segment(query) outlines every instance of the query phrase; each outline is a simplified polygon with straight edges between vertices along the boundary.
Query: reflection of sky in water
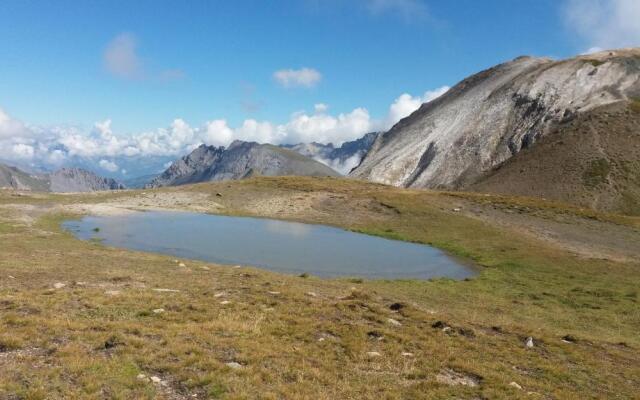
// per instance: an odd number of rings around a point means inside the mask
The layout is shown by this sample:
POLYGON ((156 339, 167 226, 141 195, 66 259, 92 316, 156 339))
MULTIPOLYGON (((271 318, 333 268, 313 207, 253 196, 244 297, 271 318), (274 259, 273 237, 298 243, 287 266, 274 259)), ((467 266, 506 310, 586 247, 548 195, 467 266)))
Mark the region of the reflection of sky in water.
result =
POLYGON ((439 250, 428 246, 384 239, 324 226, 263 219, 220 216, 186 213, 147 212, 124 216, 102 217, 87 217, 80 221, 65 222, 65 227, 73 231, 80 239, 101 238, 105 245, 167 254, 225 264, 240 264, 261 267, 281 272, 298 274, 304 272, 320 276, 359 276, 369 278, 415 278, 448 277, 459 279, 474 275, 473 269, 459 263, 439 250), (93 228, 100 228, 97 233, 93 228))
POLYGON ((311 232, 311 225, 306 224, 296 223, 274 220, 265 220, 265 226, 267 230, 272 233, 290 236, 298 238, 304 237, 308 236, 311 232))

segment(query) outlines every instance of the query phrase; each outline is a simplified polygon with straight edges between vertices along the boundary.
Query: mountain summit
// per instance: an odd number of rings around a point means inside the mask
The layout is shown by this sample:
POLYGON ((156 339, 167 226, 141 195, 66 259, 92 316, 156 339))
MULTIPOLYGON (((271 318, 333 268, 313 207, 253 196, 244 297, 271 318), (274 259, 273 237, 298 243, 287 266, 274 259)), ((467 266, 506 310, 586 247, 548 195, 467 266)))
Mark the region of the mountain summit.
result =
POLYGON ((352 176, 397 186, 440 188, 463 188, 478 181, 486 173, 535 143, 550 132, 552 127, 570 120, 577 115, 604 105, 640 96, 640 49, 623 49, 597 53, 560 61, 544 58, 520 57, 481 72, 463 80, 445 94, 433 101, 424 104, 414 113, 400 121, 387 132, 379 136, 358 168, 352 172, 352 176))
POLYGON ((174 163, 162 174, 149 183, 147 187, 171 186, 210 181, 241 179, 253 176, 272 176, 291 175, 314 176, 338 176, 339 174, 327 166, 319 162, 291 150, 268 144, 262 144, 235 140, 228 148, 203 145, 197 148, 193 152, 174 163))

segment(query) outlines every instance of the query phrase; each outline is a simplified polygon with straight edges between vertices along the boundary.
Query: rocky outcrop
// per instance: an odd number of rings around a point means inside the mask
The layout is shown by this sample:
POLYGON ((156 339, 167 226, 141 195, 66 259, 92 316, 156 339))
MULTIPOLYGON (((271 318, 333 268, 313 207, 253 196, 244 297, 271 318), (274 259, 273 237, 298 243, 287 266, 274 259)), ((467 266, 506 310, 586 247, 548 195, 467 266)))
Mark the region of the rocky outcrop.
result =
POLYGON ((543 58, 521 57, 481 72, 462 81, 441 97, 423 105, 415 112, 378 137, 361 163, 350 175, 355 177, 398 186, 461 189, 479 181, 484 175, 523 150, 531 147, 559 124, 572 120, 575 116, 605 105, 640 97, 640 49, 623 49, 597 53, 560 61, 543 58))
POLYGON ((17 168, 0 164, 0 188, 9 188, 19 190, 44 191, 47 192, 83 192, 124 189, 124 186, 111 178, 103 178, 89 171, 77 168, 64 168, 49 174, 29 174, 17 168))
POLYGON ((89 171, 78 168, 63 168, 48 175, 50 182, 50 190, 53 192, 86 192, 124 189, 125 186, 113 179, 99 176, 89 171))
POLYGON ((282 146, 314 159, 323 163, 331 167, 335 170, 345 175, 347 174, 355 167, 359 164, 362 158, 369 150, 379 133, 377 132, 372 132, 366 134, 362 137, 353 141, 345 142, 340 147, 335 147, 332 143, 326 144, 318 143, 314 142, 310 143, 301 143, 292 145, 288 144, 282 146))
POLYGON ((253 176, 276 176, 289 175, 312 176, 336 176, 340 174, 325 165, 291 150, 268 144, 260 144, 253 142, 234 141, 228 148, 202 145, 196 149, 190 154, 177 161, 163 173, 146 186, 151 187, 171 186, 201 182, 242 179, 253 176))

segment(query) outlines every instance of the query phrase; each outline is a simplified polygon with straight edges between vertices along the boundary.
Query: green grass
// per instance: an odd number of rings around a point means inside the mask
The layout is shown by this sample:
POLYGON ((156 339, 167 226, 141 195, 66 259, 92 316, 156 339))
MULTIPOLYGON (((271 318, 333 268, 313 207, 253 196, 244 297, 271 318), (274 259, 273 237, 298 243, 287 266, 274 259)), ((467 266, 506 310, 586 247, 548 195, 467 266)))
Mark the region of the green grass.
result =
POLYGON ((611 172, 611 166, 606 159, 600 158, 601 159, 592 160, 587 168, 583 174, 583 181, 585 185, 592 188, 597 186, 606 182, 610 172, 611 172))
POLYGON ((640 99, 639 97, 635 97, 630 100, 629 107, 631 110, 637 113, 640 113, 640 99))
MULTIPOLYGON (((311 276, 286 276, 246 267, 237 269, 186 260, 187 268, 178 267, 171 257, 116 249, 77 240, 60 229, 60 222, 73 215, 48 212, 34 213, 35 225, 14 223, 25 211, 1 209, 0 226, 16 224, 10 235, 2 236, 0 275, 15 277, 0 280, 0 341, 7 348, 0 356, 0 397, 33 398, 188 398, 195 393, 200 398, 534 398, 634 398, 640 389, 639 289, 640 264, 582 258, 521 234, 449 210, 452 200, 486 201, 499 209, 517 208, 550 219, 568 214, 635 229, 633 219, 600 214, 539 200, 394 189, 361 182, 335 179, 263 178, 244 181, 157 190, 152 193, 203 192, 225 205, 223 212, 234 215, 254 215, 328 224, 394 239, 428 243, 480 264, 481 272, 474 280, 324 280, 311 276), (483 377, 480 387, 450 386, 437 382, 436 376, 446 369, 483 377), (162 378, 166 387, 136 378, 140 374, 162 378), (285 212, 255 206, 280 201, 285 212), (523 340, 533 335, 537 347, 526 350, 523 340), (447 332, 431 327, 440 321, 453 328, 447 332), (226 366, 230 360, 245 366, 237 370, 226 366), (403 303, 401 311, 389 310, 390 303, 403 303), (562 336, 575 336, 577 343, 563 343, 562 336), (523 386, 523 392, 508 385, 513 380, 523 386), (401 327, 389 324, 389 317, 401 322, 401 327), (55 282, 66 283, 62 289, 52 289, 55 282), (381 353, 381 357, 367 357, 370 351, 381 353), (175 292, 153 291, 157 288, 179 290, 175 292)), ((31 203, 45 208, 50 204, 115 200, 132 194, 37 198, 31 203)), ((30 198, 19 198, 20 204, 30 204, 30 198)), ((0 204, 12 202, 0 194, 0 204)))

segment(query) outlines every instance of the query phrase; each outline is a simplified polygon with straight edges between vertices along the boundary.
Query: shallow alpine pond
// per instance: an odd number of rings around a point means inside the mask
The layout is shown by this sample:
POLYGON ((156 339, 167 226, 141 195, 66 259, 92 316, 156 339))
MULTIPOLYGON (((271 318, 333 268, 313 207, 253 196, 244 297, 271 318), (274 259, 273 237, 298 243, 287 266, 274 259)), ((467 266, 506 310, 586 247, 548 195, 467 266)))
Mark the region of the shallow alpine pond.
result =
POLYGON ((98 239, 108 246, 159 253, 223 264, 238 264, 259 267, 282 273, 297 274, 305 273, 323 277, 338 277, 345 276, 372 279, 423 279, 441 277, 462 279, 476 275, 475 269, 430 246, 386 239, 352 232, 332 227, 258 218, 222 216, 182 212, 142 212, 119 216, 87 216, 80 220, 65 221, 62 226, 82 240, 98 239))

